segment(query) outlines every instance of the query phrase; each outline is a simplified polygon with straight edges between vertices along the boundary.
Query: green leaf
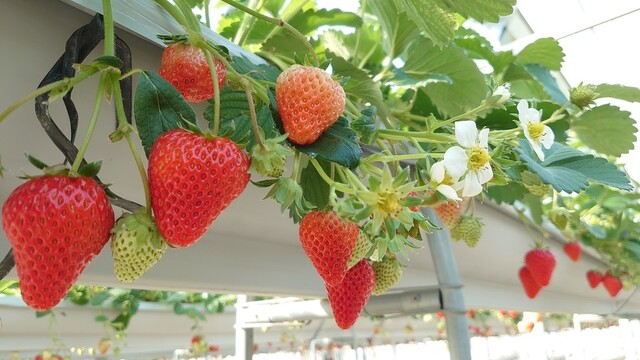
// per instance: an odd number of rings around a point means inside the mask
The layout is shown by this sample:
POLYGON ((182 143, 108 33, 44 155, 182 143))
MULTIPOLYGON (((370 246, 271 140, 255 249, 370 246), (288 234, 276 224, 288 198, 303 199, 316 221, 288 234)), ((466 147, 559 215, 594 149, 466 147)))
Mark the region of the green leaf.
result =
POLYGON ((138 132, 147 156, 155 140, 163 133, 169 130, 177 129, 180 123, 184 120, 194 123, 196 122, 196 116, 190 105, 186 102, 178 91, 169 83, 157 74, 149 71, 143 71, 140 76, 138 84, 136 89, 134 101, 134 115, 138 132))
POLYGON ((362 110, 360 117, 351 123, 351 128, 356 132, 359 137, 361 142, 369 145, 374 143, 377 138, 378 132, 377 134, 376 118, 377 116, 375 107, 370 107, 362 110))
POLYGON ((47 316, 51 314, 52 314, 52 310, 47 310, 45 311, 37 311, 35 312, 36 318, 39 318, 47 316))
POLYGON ((515 182, 511 182, 506 185, 502 186, 489 186, 487 192, 489 197, 493 200, 498 204, 502 204, 503 203, 512 205, 516 201, 521 199, 529 192, 521 183, 515 182))
POLYGON ((550 38, 541 38, 528 45, 517 54, 516 58, 519 63, 523 65, 532 64, 539 64, 551 70, 559 71, 565 55, 557 40, 550 38))
POLYGON ((322 26, 339 26, 358 27, 362 25, 362 19, 356 14, 343 11, 339 9, 333 9, 329 10, 325 9, 319 9, 317 10, 312 8, 297 13, 294 17, 289 20, 289 24, 295 28, 300 32, 304 34, 308 34, 322 26))
POLYGON ((456 12, 466 17, 472 18, 480 22, 498 22, 500 16, 505 16, 511 14, 516 3, 516 0, 455 0, 457 1, 442 2, 451 6, 451 10, 456 12))
MULTIPOLYGON (((303 192, 303 197, 310 203, 319 209, 324 209, 328 207, 329 203, 330 187, 321 177, 315 167, 310 163, 302 170, 300 182, 303 192)), ((331 174, 331 163, 323 160, 317 160, 327 174, 331 174)))
POLYGON ((640 244, 638 241, 632 240, 627 240, 622 242, 622 245, 625 250, 626 253, 635 261, 640 263, 640 244))
POLYGON ((39 159, 32 155, 27 153, 28 154, 24 154, 27 156, 27 160, 35 167, 40 170, 43 170, 49 167, 50 166, 39 159))
POLYGON ((347 119, 342 116, 313 143, 309 145, 296 145, 297 149, 313 158, 317 158, 336 163, 348 168, 353 168, 358 165, 362 154, 362 150, 356 141, 357 135, 354 131, 349 128, 349 123, 347 119))
POLYGON ((490 42, 475 31, 467 28, 460 28, 456 31, 456 35, 454 42, 460 47, 464 49, 470 57, 478 59, 484 59, 488 61, 494 69, 494 73, 497 74, 501 73, 506 69, 508 65, 515 61, 515 57, 511 51, 496 52, 490 42))
POLYGON ((431 83, 425 87, 425 92, 441 112, 447 115, 455 115, 463 113, 479 105, 487 94, 487 87, 483 75, 472 60, 466 56, 462 50, 453 44, 443 48, 436 47, 433 42, 425 38, 418 38, 408 50, 406 62, 402 70, 410 76, 416 79, 426 79, 432 74, 440 74, 448 77, 454 82, 450 84, 444 83, 431 83))
MULTIPOLYGON (((403 17, 407 17, 413 21, 436 45, 441 46, 445 45, 449 39, 453 37, 455 29, 458 27, 458 22, 451 12, 441 7, 442 3, 437 0, 393 0, 403 12, 403 17)), ((385 0, 389 2, 393 1, 385 0)))
POLYGON ((262 80, 270 82, 275 83, 280 73, 280 70, 273 66, 265 64, 260 64, 256 65, 250 60, 244 56, 234 56, 232 65, 237 72, 241 74, 248 74, 255 79, 262 80))
POLYGON ((640 88, 615 84, 602 84, 596 85, 595 92, 598 94, 596 98, 614 98, 631 102, 640 102, 640 88))
POLYGON ((382 28, 383 40, 383 45, 388 56, 393 59, 402 53, 411 42, 418 36, 420 31, 414 22, 401 12, 394 2, 390 0, 371 0, 366 3, 378 19, 382 28))
POLYGON ((82 176, 88 177, 92 177, 97 176, 101 168, 102 162, 103 161, 97 161, 95 162, 87 163, 87 164, 83 166, 78 170, 78 174, 82 176))
POLYGON ((103 323, 108 321, 108 317, 106 315, 102 314, 101 314, 94 317, 94 321, 99 323, 103 323))
POLYGON ((529 74, 536 80, 541 83, 545 90, 557 104, 564 105, 568 100, 567 98, 558 85, 557 82, 548 69, 538 64, 528 64, 524 66, 524 67, 529 74))
POLYGON ((359 68, 340 57, 328 51, 327 52, 327 58, 331 59, 331 63, 334 75, 338 75, 349 79, 343 86, 346 94, 360 98, 368 102, 372 105, 376 107, 381 117, 388 118, 389 114, 388 108, 384 102, 382 93, 380 87, 380 83, 373 81, 365 71, 359 68))
POLYGON ((289 61, 293 62, 296 57, 302 58, 309 53, 309 51, 305 44, 299 39, 289 32, 281 33, 272 36, 263 43, 261 47, 262 51, 274 54, 289 60, 289 61))
POLYGON ((111 326, 115 329, 119 331, 125 330, 128 326, 131 319, 132 315, 131 313, 121 313, 115 318, 111 321, 111 326))
POLYGON ((96 294, 91 297, 90 300, 91 305, 95 306, 103 304, 106 300, 110 298, 110 295, 108 291, 103 291, 101 292, 96 294))
POLYGON ((637 129, 634 125, 635 121, 630 117, 630 113, 612 105, 606 104, 591 109, 585 112, 579 117, 571 123, 571 129, 575 132, 577 137, 586 145, 598 152, 603 154, 617 157, 628 152, 633 149, 636 138, 637 129))
POLYGON ((441 74, 435 73, 429 74, 424 77, 420 79, 416 79, 402 71, 401 69, 393 68, 392 71, 395 75, 394 77, 387 81, 387 83, 394 85, 398 87, 415 89, 426 86, 433 83, 441 83, 452 84, 452 80, 449 76, 441 74))

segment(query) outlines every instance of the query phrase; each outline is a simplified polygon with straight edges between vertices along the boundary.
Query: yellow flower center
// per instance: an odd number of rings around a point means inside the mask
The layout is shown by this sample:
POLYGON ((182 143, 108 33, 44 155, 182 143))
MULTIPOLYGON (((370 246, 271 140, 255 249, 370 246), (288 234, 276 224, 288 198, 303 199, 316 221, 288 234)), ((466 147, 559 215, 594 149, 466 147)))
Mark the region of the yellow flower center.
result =
POLYGON ((490 161, 491 157, 486 149, 475 146, 469 150, 468 168, 474 171, 478 171, 482 168, 490 161))
POLYGON ((389 215, 397 214, 401 211, 402 207, 399 202, 398 193, 392 189, 389 189, 378 192, 377 206, 386 214, 389 215))
POLYGON ((528 128, 529 135, 531 139, 537 142, 538 142, 540 138, 544 135, 544 125, 540 123, 529 123, 528 126, 527 124, 528 128))
POLYGON ((451 186, 454 185, 453 179, 449 173, 445 172, 445 176, 441 183, 439 184, 447 185, 451 186))

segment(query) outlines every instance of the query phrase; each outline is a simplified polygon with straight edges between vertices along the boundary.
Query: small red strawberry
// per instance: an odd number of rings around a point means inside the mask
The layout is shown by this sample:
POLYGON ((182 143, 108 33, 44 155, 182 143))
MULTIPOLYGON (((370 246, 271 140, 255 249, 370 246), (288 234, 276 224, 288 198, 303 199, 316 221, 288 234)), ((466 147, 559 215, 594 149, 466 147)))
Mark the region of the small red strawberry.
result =
POLYGON ((299 236, 302 247, 319 274, 328 286, 334 286, 341 283, 347 271, 348 262, 355 248, 359 232, 358 226, 354 223, 345 221, 338 217, 336 213, 331 211, 327 212, 313 211, 303 217, 300 223, 299 230, 299 236))
POLYGON ((586 274, 587 279, 591 288, 596 288, 603 280, 604 276, 605 275, 600 272, 593 270, 589 270, 586 274))
POLYGON ((572 241, 574 242, 569 242, 564 244, 563 249, 564 251, 570 259, 574 261, 578 261, 581 255, 582 249, 581 244, 576 241, 572 241))
POLYGON ((532 275, 530 271, 526 266, 522 266, 519 271, 518 276, 527 296, 532 299, 535 298, 542 287, 536 282, 532 275))
POLYGON ((321 69, 313 67, 297 65, 293 65, 279 75, 276 85, 276 101, 278 109, 285 131, 292 142, 302 145, 310 144, 316 141, 324 131, 334 123, 344 111, 346 98, 343 88, 327 73, 321 69))
POLYGON ((348 271, 342 282, 334 286, 326 285, 328 297, 337 325, 342 329, 348 329, 355 323, 370 296, 375 283, 375 274, 370 264, 366 260, 362 260, 348 271))
POLYGON ((456 201, 450 200, 433 208, 434 210, 445 227, 450 229, 454 227, 458 220, 465 206, 466 201, 456 201))
MULTIPOLYGON (((200 102, 212 98, 214 94, 213 82, 209 66, 205 57, 203 50, 192 45, 181 43, 175 43, 168 46, 163 52, 161 59, 161 66, 159 71, 159 75, 172 84, 182 95, 187 102, 200 102)), ((223 87, 226 77, 226 71, 223 63, 215 59, 219 88, 223 87)))
POLYGON ((179 129, 166 132, 157 139, 150 152, 148 169, 152 208, 156 217, 158 228, 163 238, 173 247, 186 247, 196 242, 204 233, 222 211, 244 191, 250 178, 248 156, 230 139, 222 137, 209 138, 184 130, 179 129))
POLYGON ((25 302, 34 309, 42 311, 51 309, 61 301, 87 265, 102 249, 109 239, 110 231, 114 224, 114 214, 106 194, 102 187, 93 178, 56 175, 31 179, 14 190, 5 203, 2 210, 2 225, 7 237, 13 248, 22 297, 25 302))
POLYGON ((111 341, 107 338, 100 340, 97 347, 98 353, 101 355, 103 355, 107 354, 111 347, 111 341))
POLYGON ((548 249, 536 248, 529 251, 525 256, 525 264, 531 274, 538 284, 543 287, 548 285, 552 276, 556 263, 555 257, 548 249))
POLYGON ((612 297, 616 297, 622 288, 622 283, 619 278, 618 278, 614 276, 609 273, 606 273, 603 278, 602 282, 607 291, 610 295, 612 297))

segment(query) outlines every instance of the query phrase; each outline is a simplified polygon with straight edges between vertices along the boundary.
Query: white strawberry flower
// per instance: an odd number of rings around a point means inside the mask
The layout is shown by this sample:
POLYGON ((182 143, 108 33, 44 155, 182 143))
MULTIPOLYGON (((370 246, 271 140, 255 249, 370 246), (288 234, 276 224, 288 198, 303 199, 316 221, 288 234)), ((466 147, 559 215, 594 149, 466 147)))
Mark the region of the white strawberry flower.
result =
POLYGON ((459 181, 459 177, 454 177, 446 171, 444 161, 439 161, 432 165, 430 171, 430 176, 432 184, 435 186, 437 191, 449 199, 458 201, 462 200, 458 195, 457 191, 461 189, 464 185, 459 181))
POLYGON ((517 105, 519 119, 525 136, 540 160, 544 162, 544 154, 541 145, 548 149, 554 144, 554 133, 549 127, 541 123, 541 111, 534 108, 529 108, 528 102, 522 98, 517 105))
POLYGON ((483 129, 478 133, 475 122, 471 121, 459 121, 455 123, 455 135, 457 142, 462 146, 454 146, 446 150, 443 161, 446 171, 453 177, 461 178, 464 175, 462 197, 470 197, 478 195, 482 192, 482 185, 491 180, 493 176, 493 172, 490 163, 491 157, 488 151, 488 139, 489 129, 483 129))
POLYGON ((509 88, 509 84, 508 84, 497 87, 494 91, 493 90, 492 97, 497 96, 501 96, 495 100, 495 105, 500 105, 505 103, 511 96, 512 95, 509 88))

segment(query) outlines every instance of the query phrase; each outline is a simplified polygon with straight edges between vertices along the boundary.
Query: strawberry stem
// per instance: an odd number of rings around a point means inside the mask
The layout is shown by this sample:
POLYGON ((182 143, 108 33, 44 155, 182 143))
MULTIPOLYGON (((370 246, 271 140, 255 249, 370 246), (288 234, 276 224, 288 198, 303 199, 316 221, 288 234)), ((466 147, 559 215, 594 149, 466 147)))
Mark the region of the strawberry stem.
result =
POLYGON ((249 108, 250 116, 254 134, 257 142, 261 149, 265 152, 267 151, 261 136, 260 137, 259 128, 255 107, 252 91, 252 89, 246 80, 242 80, 241 83, 246 95, 249 108))
POLYGON ((245 12, 259 19, 270 23, 277 26, 288 30, 289 31, 306 46, 309 52, 312 56, 313 60, 315 66, 319 66, 319 60, 316 53, 314 48, 309 42, 305 35, 301 33, 295 28, 282 19, 274 18, 268 16, 260 13, 250 8, 235 1, 231 0, 220 0, 226 3, 235 8, 245 12))
POLYGON ((211 54, 210 49, 203 49, 204 54, 210 69, 212 79, 213 83, 214 95, 214 103, 213 126, 212 133, 214 137, 218 135, 219 130, 220 116, 220 90, 219 86, 218 79, 217 69, 211 54))
POLYGON ((155 0, 155 2, 171 15, 183 28, 188 29, 188 24, 184 15, 180 12, 178 8, 172 4, 167 0, 155 0))
POLYGON ((191 8, 185 0, 174 0, 175 4, 177 5, 181 12, 184 16, 187 27, 187 30, 190 30, 196 33, 201 34, 200 22, 199 21, 193 12, 191 8))
POLYGON ((108 81, 109 73, 102 73, 99 81, 98 86, 96 97, 94 104, 94 109, 87 129, 81 145, 76 156, 69 173, 73 175, 77 174, 79 168, 86 152, 97 123, 104 94, 105 91, 106 81, 108 81))
POLYGON ((111 0, 102 0, 103 13, 104 23, 104 56, 115 56, 115 41, 114 28, 113 17, 112 13, 111 0))
POLYGON ((311 157, 310 162, 315 168, 318 173, 325 182, 329 185, 335 188, 337 191, 353 195, 356 193, 352 188, 344 184, 335 181, 330 178, 316 159, 312 158, 311 157))
POLYGON ((446 134, 440 133, 434 133, 430 131, 417 132, 413 131, 407 131, 387 129, 378 129, 378 136, 383 139, 404 141, 413 138, 420 142, 436 143, 443 144, 449 144, 455 142, 455 139, 453 135, 446 134))

